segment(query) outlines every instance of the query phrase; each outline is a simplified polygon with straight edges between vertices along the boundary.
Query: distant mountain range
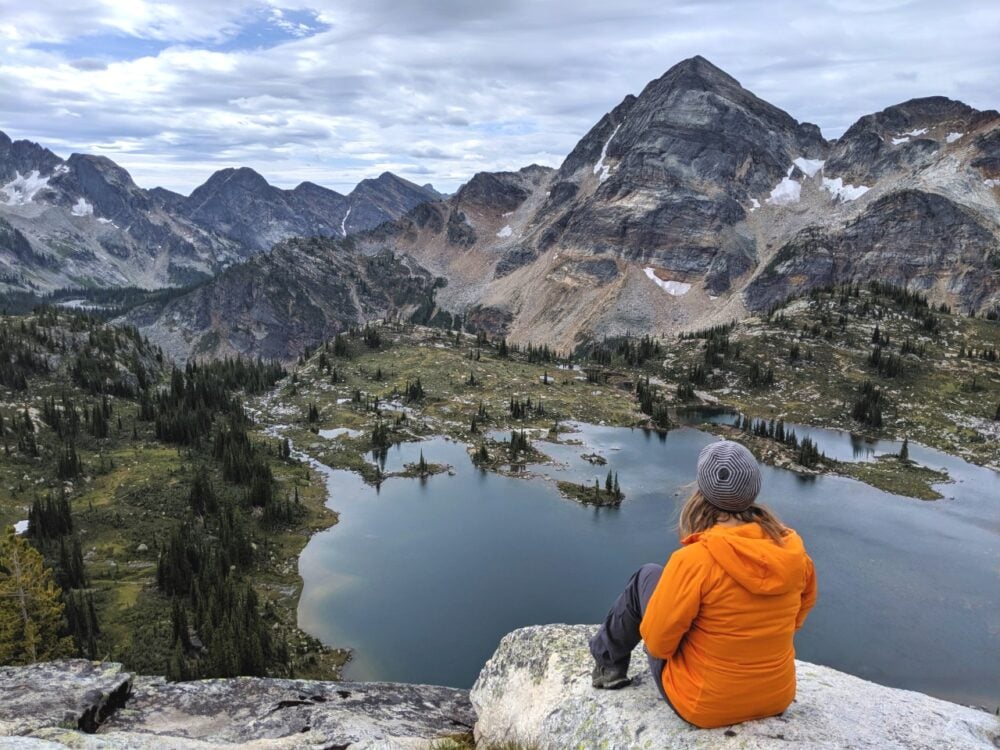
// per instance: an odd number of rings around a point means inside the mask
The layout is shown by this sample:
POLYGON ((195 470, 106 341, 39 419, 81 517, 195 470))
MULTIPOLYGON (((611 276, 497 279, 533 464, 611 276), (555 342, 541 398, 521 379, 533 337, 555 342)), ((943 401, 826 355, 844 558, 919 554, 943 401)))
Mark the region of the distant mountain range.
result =
MULTIPOLYGON (((195 271, 211 273, 292 234, 355 235, 348 241, 282 244, 282 251, 252 258, 252 274, 234 267, 164 309, 139 310, 132 319, 181 357, 242 352, 289 358, 309 344, 370 316, 434 306, 462 317, 468 327, 566 350, 588 338, 641 333, 669 334, 759 313, 789 296, 817 286, 878 279, 910 288, 966 313, 1000 307, 1000 115, 942 97, 915 99, 863 117, 838 140, 825 140, 819 129, 760 99, 702 57, 682 61, 600 119, 556 169, 532 165, 516 172, 480 173, 445 200, 390 175, 362 184, 347 198, 306 183, 291 191, 276 190, 249 169, 220 171, 187 199, 162 191, 141 191, 108 160, 75 156, 64 162, 35 144, 0 144, 0 176, 7 180, 8 205, 0 207, 0 253, 13 271, 25 258, 38 275, 64 273, 73 251, 45 250, 40 236, 62 248, 56 227, 112 219, 133 241, 121 253, 146 254, 162 279, 179 282, 195 271), (359 289, 369 302, 315 310, 321 274, 349 274, 339 293, 355 299, 359 289), (418 277, 423 280, 403 305, 362 259, 377 255, 387 284, 418 277), (133 224, 116 218, 133 195, 146 201, 133 224), (57 219, 33 231, 34 213, 58 205, 57 219), (274 304, 276 278, 290 295, 274 304), (48 198, 36 190, 42 175, 48 175, 48 198), (317 256, 343 261, 324 270, 317 256), (269 332, 296 330, 284 343, 269 332)), ((115 266, 114 238, 103 244, 104 253, 91 267, 115 266)))
POLYGON ((291 191, 274 187, 251 168, 219 170, 187 197, 161 188, 146 190, 137 186, 127 171, 105 157, 74 154, 65 160, 32 141, 12 141, 0 131, 0 288, 44 291, 67 286, 141 286, 149 288, 186 284, 207 277, 293 236, 344 237, 398 217, 421 203, 442 197, 430 187, 421 187, 389 173, 362 182, 347 196, 306 181, 291 191))

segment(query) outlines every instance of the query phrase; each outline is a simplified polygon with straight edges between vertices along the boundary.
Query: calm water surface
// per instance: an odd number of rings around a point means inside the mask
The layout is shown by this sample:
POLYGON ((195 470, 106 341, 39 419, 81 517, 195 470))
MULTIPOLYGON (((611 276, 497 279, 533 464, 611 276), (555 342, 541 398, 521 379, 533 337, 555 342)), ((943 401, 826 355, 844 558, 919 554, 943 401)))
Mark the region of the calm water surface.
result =
MULTIPOLYGON (((638 430, 580 425, 578 437, 586 446, 539 444, 560 466, 534 469, 547 477, 590 482, 616 470, 627 497, 620 509, 596 509, 563 500, 552 481, 517 479, 481 472, 470 463, 464 446, 441 438, 394 447, 388 456, 388 471, 417 459, 421 450, 429 461, 453 465, 456 476, 438 475, 427 480, 389 479, 378 493, 350 472, 326 470, 330 507, 340 512, 340 524, 311 538, 299 561, 304 587, 299 610, 299 625, 329 645, 355 649, 346 677, 469 686, 504 634, 524 624, 598 622, 633 570, 646 561, 664 562, 679 545, 674 529, 679 509, 690 490, 698 451, 715 437, 685 426, 663 436, 638 430), (579 456, 595 449, 609 460, 606 467, 591 466, 579 456)), ((911 443, 910 457, 933 466, 946 466, 957 482, 939 487, 946 499, 928 503, 895 496, 839 476, 803 479, 793 473, 765 466, 762 496, 803 537, 818 570, 819 602, 796 640, 798 656, 888 685, 918 690, 960 702, 996 707, 1000 698, 1000 475, 911 443)), ((830 456, 850 449, 849 434, 811 428, 810 434, 830 456)), ((894 451, 889 443, 872 446, 873 453, 894 451)))

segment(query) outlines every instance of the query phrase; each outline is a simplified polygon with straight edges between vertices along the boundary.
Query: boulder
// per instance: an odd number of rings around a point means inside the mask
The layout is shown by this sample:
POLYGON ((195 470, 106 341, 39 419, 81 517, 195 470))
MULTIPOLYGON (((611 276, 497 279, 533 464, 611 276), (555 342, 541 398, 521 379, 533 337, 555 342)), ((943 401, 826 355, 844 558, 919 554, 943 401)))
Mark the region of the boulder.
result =
POLYGON ((780 716, 711 730, 698 729, 680 719, 660 698, 641 652, 636 652, 630 672, 633 684, 619 691, 597 691, 590 686, 591 658, 586 641, 597 629, 592 625, 547 625, 520 629, 507 635, 480 674, 470 696, 478 718, 475 731, 477 742, 486 746, 514 741, 542 750, 561 748, 731 748, 754 749, 777 748, 872 748, 995 750, 1000 746, 1000 720, 986 712, 935 699, 919 693, 885 687, 821 666, 797 661, 798 688, 796 701, 780 716))

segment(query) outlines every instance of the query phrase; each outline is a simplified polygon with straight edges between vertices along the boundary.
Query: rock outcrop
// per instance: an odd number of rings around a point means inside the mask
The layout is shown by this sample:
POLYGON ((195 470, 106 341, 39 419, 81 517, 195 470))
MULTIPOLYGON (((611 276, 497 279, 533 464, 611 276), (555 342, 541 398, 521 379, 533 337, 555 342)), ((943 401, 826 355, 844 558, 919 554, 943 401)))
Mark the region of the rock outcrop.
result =
POLYGON ((258 678, 217 679, 178 683, 128 674, 117 664, 74 660, 0 669, 0 747, 46 750, 68 747, 90 750, 147 749, 205 750, 227 748, 362 750, 447 747, 447 738, 466 740, 473 729, 479 747, 534 747, 543 750, 606 748, 610 750, 742 748, 746 749, 995 750, 1000 746, 1000 720, 991 714, 912 692, 884 687, 817 665, 797 661, 798 695, 782 716, 711 730, 700 730, 679 719, 659 697, 644 658, 635 658, 631 671, 632 685, 619 691, 595 691, 590 684, 591 658, 586 644, 596 625, 549 625, 524 628, 506 635, 471 691, 412 684, 332 682, 258 678))
POLYGON ((162 678, 135 677, 121 671, 121 665, 74 660, 16 668, 0 668, 0 747, 33 748, 155 749, 174 748, 180 750, 235 747, 290 748, 428 748, 435 739, 467 734, 475 721, 466 691, 434 686, 386 683, 318 682, 276 679, 240 678, 167 684, 162 678))
POLYGON ((590 684, 591 657, 586 642, 597 626, 546 625, 521 629, 507 635, 482 671, 470 695, 477 714, 476 739, 486 745, 514 741, 542 750, 569 748, 742 748, 763 750, 769 748, 852 748, 924 750, 995 750, 1000 744, 1000 721, 991 714, 942 701, 918 693, 884 687, 817 665, 797 661, 798 688, 796 701, 781 716, 712 730, 697 729, 678 718, 659 696, 645 661, 637 650, 630 673, 633 685, 618 691, 595 691, 590 684))

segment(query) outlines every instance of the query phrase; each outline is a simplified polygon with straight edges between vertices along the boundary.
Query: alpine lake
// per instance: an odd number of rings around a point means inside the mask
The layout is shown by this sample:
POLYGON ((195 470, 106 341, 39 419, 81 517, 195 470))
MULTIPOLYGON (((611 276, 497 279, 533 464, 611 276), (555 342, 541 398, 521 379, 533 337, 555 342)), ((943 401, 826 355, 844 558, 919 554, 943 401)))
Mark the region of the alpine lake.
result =
MULTIPOLYGON (((705 421, 732 422, 731 413, 689 413, 689 423, 667 433, 575 423, 559 443, 535 443, 553 462, 529 467, 525 478, 483 471, 472 464, 465 445, 441 437, 393 446, 386 459, 385 471, 399 470, 423 454, 427 461, 451 466, 451 471, 423 479, 389 477, 377 490, 352 472, 331 469, 299 453, 327 478, 328 506, 340 513, 339 524, 312 537, 299 560, 304 586, 299 606, 299 626, 329 645, 354 650, 344 677, 470 687, 503 635, 521 626, 546 623, 599 623, 632 572, 644 562, 664 562, 679 545, 676 524, 681 505, 692 490, 698 451, 717 438, 692 426, 705 421), (554 481, 603 482, 608 470, 618 473, 626 498, 619 508, 586 506, 561 497, 554 481), (608 463, 597 467, 581 456, 596 452, 608 463)), ((993 710, 1000 702, 1000 474, 911 442, 910 460, 948 473, 951 481, 934 487, 945 497, 932 502, 892 495, 855 480, 836 476, 805 476, 764 465, 760 500, 800 533, 817 568, 819 602, 796 638, 797 656, 871 680, 993 710)), ((838 430, 786 425, 816 441, 820 450, 838 460, 867 461, 901 447, 892 441, 866 442, 838 430)), ((336 430, 323 439, 338 440, 336 430)))

